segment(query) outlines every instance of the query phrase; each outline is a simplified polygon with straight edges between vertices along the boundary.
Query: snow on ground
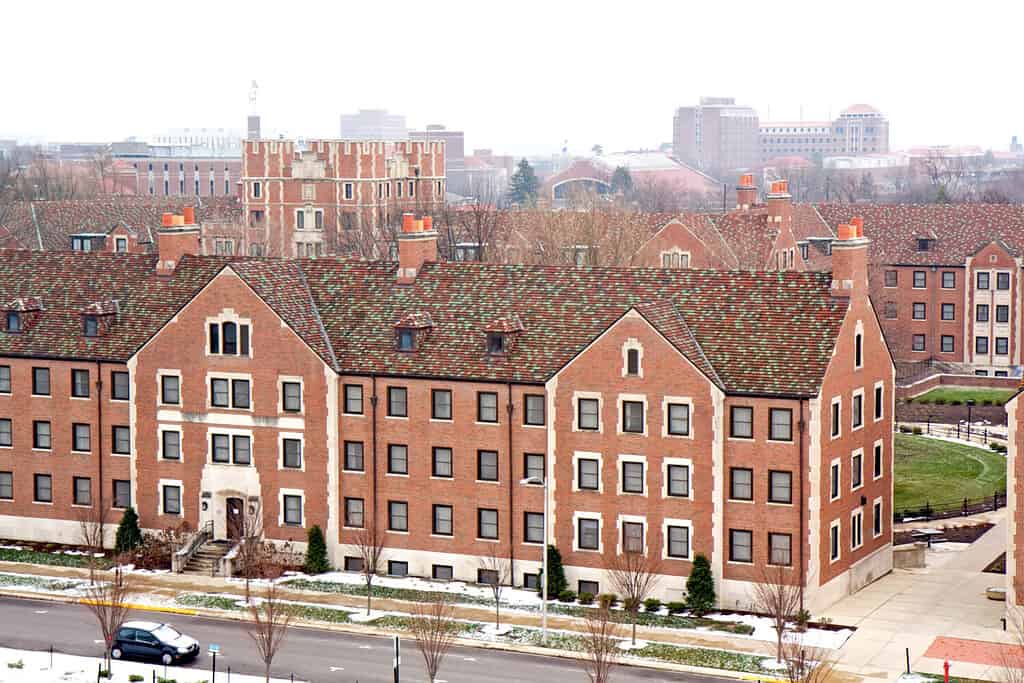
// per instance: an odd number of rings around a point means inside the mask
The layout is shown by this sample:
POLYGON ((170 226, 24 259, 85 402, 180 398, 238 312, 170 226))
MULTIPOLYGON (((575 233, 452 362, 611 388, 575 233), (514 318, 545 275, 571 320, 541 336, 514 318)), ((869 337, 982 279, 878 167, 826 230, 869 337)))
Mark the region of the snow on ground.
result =
MULTIPOLYGON (((54 653, 52 660, 48 652, 0 648, 0 683, 95 683, 101 660, 97 658, 54 653), (16 668, 20 661, 21 668, 16 668)), ((141 675, 146 683, 152 680, 154 670, 159 678, 164 676, 164 666, 148 663, 122 661, 115 661, 112 668, 113 678, 108 680, 112 683, 127 683, 131 674, 141 675)), ((167 667, 166 677, 181 683, 199 683, 210 679, 210 671, 204 668, 167 667)), ((264 680, 262 676, 248 676, 233 673, 231 679, 233 683, 260 683, 264 680)), ((273 678, 273 683, 284 683, 286 679, 273 678)))
MULTIPOLYGON (((750 638, 774 643, 777 639, 777 635, 773 625, 773 621, 767 617, 752 615, 728 614, 712 614, 707 616, 716 620, 743 623, 755 628, 750 638)), ((801 634, 801 641, 805 646, 832 649, 839 649, 853 633, 853 629, 830 630, 814 628, 809 628, 801 634)))

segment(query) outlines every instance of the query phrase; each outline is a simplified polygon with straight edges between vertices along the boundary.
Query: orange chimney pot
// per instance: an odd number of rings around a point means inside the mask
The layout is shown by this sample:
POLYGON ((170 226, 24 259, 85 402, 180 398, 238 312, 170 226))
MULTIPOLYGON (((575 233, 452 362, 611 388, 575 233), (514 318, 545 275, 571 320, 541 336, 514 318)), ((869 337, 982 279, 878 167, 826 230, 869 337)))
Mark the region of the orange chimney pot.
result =
POLYGON ((186 206, 183 210, 183 217, 185 225, 195 225, 195 208, 190 206, 186 206))
POLYGON ((166 212, 162 214, 162 226, 169 227, 173 225, 173 213, 166 212))
POLYGON ((404 213, 402 219, 402 233, 411 233, 415 232, 415 216, 411 213, 404 213))
POLYGON ((422 221, 423 225, 423 231, 432 231, 432 216, 425 216, 422 221))

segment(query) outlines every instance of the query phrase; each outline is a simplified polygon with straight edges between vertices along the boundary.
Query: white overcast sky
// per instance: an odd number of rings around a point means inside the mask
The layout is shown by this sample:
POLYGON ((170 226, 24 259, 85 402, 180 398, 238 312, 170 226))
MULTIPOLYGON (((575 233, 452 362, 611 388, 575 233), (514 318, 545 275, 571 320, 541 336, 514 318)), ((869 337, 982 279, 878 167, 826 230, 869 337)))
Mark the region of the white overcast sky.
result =
POLYGON ((509 153, 554 153, 567 139, 571 151, 583 153, 598 142, 608 150, 648 147, 670 140, 673 108, 695 102, 700 95, 728 95, 757 108, 763 119, 796 119, 821 119, 856 101, 877 105, 892 121, 894 146, 961 142, 1005 150, 1013 133, 1024 137, 1024 94, 1021 51, 1024 5, 1020 0, 925 1, 911 0, 798 1, 680 0, 470 2, 383 0, 243 2, 211 0, 53 2, 45 0, 7 0, 2 10, 4 66, 0 71, 0 136, 64 140, 115 140, 183 127, 244 127, 250 81, 257 80, 264 129, 296 136, 338 136, 338 114, 378 106, 406 115, 411 128, 438 122, 465 131, 467 150, 482 146, 509 153))

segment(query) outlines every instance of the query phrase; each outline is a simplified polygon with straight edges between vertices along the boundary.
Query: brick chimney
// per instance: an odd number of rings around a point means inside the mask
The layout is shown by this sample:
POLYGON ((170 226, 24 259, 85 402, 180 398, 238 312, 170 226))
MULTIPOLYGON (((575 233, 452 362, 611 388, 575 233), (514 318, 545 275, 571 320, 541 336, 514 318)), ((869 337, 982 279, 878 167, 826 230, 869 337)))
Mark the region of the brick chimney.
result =
POLYGON ((197 255, 200 251, 200 228, 195 223, 193 207, 186 207, 183 215, 177 215, 170 213, 164 213, 162 217, 162 225, 157 232, 157 243, 158 253, 157 274, 162 275, 169 275, 173 273, 181 259, 186 255, 197 255))
POLYGON ((757 202, 757 190, 753 180, 753 174, 741 174, 739 183, 736 188, 737 203, 736 210, 747 210, 757 202))
POLYGON ((397 274, 397 284, 412 284, 425 263, 432 263, 437 261, 437 245, 438 233, 432 229, 432 217, 428 216, 418 219, 411 213, 404 213, 403 218, 402 230, 398 237, 399 267, 397 274))
POLYGON ((831 288, 833 296, 854 297, 866 297, 868 293, 868 247, 871 241, 863 236, 863 220, 858 217, 853 219, 850 224, 839 224, 838 229, 838 239, 832 243, 832 281, 831 288))
POLYGON ((789 225, 792 221, 792 198, 788 191, 788 181, 784 180, 781 180, 772 182, 770 191, 767 197, 767 212, 768 222, 777 225, 789 225))

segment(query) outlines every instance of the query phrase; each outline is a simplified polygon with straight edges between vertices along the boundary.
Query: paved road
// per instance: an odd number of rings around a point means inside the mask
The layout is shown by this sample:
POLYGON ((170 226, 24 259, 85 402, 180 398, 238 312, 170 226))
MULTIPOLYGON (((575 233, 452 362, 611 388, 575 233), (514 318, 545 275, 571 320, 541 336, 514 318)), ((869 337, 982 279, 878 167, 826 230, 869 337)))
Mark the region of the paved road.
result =
MULTIPOLYGON (((321 683, 392 683, 392 639, 294 627, 274 662, 274 676, 287 678, 291 673, 299 680, 321 683)), ((103 649, 94 642, 99 632, 94 617, 83 606, 43 601, 0 597, 0 646, 24 649, 45 650, 52 644, 57 652, 98 657, 103 649)), ((578 661, 465 647, 453 647, 443 665, 439 678, 448 683, 574 682, 585 683, 587 678, 578 661)), ((222 680, 221 672, 229 665, 233 671, 251 674, 262 673, 253 643, 242 623, 208 618, 136 612, 130 618, 166 621, 200 641, 205 653, 192 666, 209 671, 210 661, 204 650, 210 642, 220 644, 223 655, 217 656, 218 681, 222 680)), ((615 683, 663 681, 709 682, 724 680, 690 674, 671 673, 632 667, 619 667, 612 676, 615 683)), ((421 656, 412 640, 402 642, 402 681, 417 682, 426 680, 421 656)))

